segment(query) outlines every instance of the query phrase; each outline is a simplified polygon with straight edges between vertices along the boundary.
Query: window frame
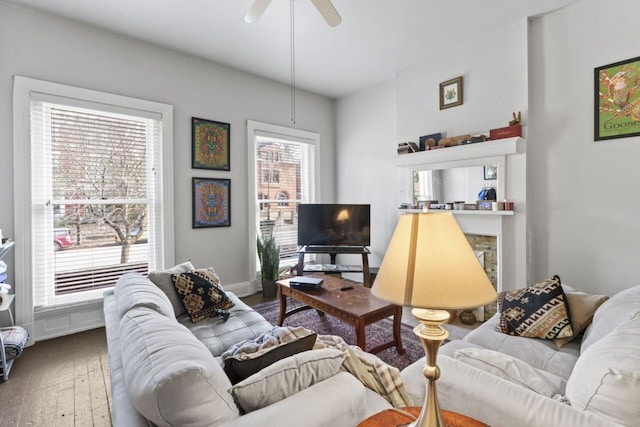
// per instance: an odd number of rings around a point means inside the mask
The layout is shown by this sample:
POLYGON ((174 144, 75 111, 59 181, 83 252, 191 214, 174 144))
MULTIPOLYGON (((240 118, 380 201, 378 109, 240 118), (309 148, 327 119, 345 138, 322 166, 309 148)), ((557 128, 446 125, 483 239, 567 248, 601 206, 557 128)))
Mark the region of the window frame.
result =
POLYGON ((252 287, 254 291, 258 289, 260 281, 258 272, 256 268, 257 262, 256 242, 257 230, 257 225, 256 218, 257 210, 256 201, 258 197, 256 186, 256 163, 257 159, 255 147, 255 136, 258 134, 292 141, 296 141, 310 144, 314 146, 314 186, 315 202, 317 203, 320 198, 321 190, 320 180, 321 160, 321 154, 320 135, 316 132, 298 129, 256 121, 248 120, 247 123, 248 171, 249 189, 248 212, 248 235, 249 241, 248 262, 249 276, 252 282, 252 287))
MULTIPOLYGON (((32 273, 35 260, 32 257, 31 188, 31 143, 30 116, 31 102, 33 98, 50 97, 68 100, 70 105, 82 106, 88 103, 92 105, 102 104, 106 111, 135 110, 161 115, 162 139, 162 177, 160 182, 162 195, 161 220, 162 252, 159 256, 165 266, 174 264, 173 161, 173 106, 166 104, 97 91, 19 76, 14 76, 13 110, 14 150, 14 230, 16 243, 15 262, 16 294, 16 322, 24 326, 32 334, 37 320, 33 300, 33 280, 32 273)), ((53 311, 67 312, 75 308, 81 310, 83 306, 89 306, 102 301, 102 292, 93 300, 77 302, 66 305, 48 307, 42 311, 48 316, 53 311)), ((37 336, 32 337, 37 340, 37 336)))

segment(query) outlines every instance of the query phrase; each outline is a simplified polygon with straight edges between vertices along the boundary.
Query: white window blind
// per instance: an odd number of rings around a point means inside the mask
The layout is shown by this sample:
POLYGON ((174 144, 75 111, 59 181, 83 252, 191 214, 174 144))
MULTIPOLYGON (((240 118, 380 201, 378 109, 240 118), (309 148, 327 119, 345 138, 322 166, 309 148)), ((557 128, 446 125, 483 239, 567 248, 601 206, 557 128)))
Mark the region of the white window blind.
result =
MULTIPOLYGON (((253 160, 255 192, 252 203, 255 207, 255 229, 259 235, 274 235, 281 249, 281 264, 297 261, 297 204, 316 202, 316 157, 318 134, 279 127, 277 132, 264 130, 265 127, 276 127, 263 124, 261 129, 255 130, 250 136, 253 141, 253 160)), ((259 270, 259 264, 256 259, 256 265, 259 270)))
POLYGON ((134 271, 144 273, 163 266, 162 211, 162 121, 148 113, 141 114, 134 110, 126 115, 120 107, 117 113, 97 103, 95 109, 87 108, 87 101, 79 108, 76 103, 55 102, 32 99, 31 104, 31 233, 33 292, 34 307, 42 307, 97 298, 125 272, 134 271))

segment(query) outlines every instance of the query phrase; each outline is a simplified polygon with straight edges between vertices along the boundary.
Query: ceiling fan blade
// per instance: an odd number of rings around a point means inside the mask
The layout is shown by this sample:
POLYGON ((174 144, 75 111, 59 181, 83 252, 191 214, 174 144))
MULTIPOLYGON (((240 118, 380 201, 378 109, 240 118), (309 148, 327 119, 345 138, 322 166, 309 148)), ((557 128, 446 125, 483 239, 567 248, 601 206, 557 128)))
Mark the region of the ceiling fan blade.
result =
POLYGON ((255 23, 261 16, 269 4, 270 4, 271 0, 256 0, 248 12, 245 17, 245 21, 248 23, 255 23))
POLYGON ((314 5, 319 12, 323 17, 329 26, 334 27, 338 26, 342 21, 342 19, 333 5, 330 0, 311 0, 314 5))

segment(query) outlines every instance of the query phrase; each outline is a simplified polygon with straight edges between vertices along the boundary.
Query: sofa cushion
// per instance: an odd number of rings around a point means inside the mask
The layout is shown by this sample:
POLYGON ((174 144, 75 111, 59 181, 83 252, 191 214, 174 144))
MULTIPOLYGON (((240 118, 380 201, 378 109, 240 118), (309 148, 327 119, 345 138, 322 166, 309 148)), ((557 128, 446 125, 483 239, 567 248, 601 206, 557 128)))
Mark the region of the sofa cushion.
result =
POLYGON ((267 331, 272 330, 274 326, 266 320, 258 313, 252 309, 231 292, 226 292, 226 295, 233 301, 234 305, 229 311, 230 315, 227 321, 223 321, 220 317, 213 318, 209 317, 198 323, 192 323, 189 317, 186 313, 178 316, 178 321, 190 330, 195 337, 207 347, 213 356, 219 356, 232 345, 241 341, 255 338, 267 331))
POLYGON ((146 307, 175 320, 175 313, 171 303, 165 293, 163 292, 145 277, 138 273, 126 273, 117 280, 114 290, 114 294, 116 299, 116 304, 119 315, 121 317, 130 310, 135 307, 146 307))
POLYGON ((491 350, 474 348, 458 349, 454 354, 454 358, 505 379, 511 382, 522 386, 544 396, 560 400, 562 397, 562 391, 553 384, 548 378, 533 367, 525 362, 511 356, 491 350))
POLYGON ((320 349, 303 352, 278 361, 234 386, 231 391, 239 405, 246 413, 262 408, 286 398, 315 384, 333 376, 338 373, 345 358, 344 354, 336 349, 320 349))
POLYGON ((174 274, 184 273, 193 271, 196 269, 189 260, 166 270, 150 272, 149 275, 149 279, 166 294, 170 301, 176 316, 182 315, 185 311, 184 307, 174 286, 171 277, 174 274))
POLYGON ((224 371, 234 385, 266 367, 280 360, 298 353, 312 349, 316 341, 317 334, 302 327, 276 327, 271 331, 267 332, 254 339, 241 342, 231 347, 221 355, 224 365, 224 371))
POLYGON ((119 331, 121 337, 127 337, 126 345, 122 345, 122 363, 127 385, 127 391, 137 411, 158 426, 211 426, 239 417, 239 411, 229 391, 231 385, 222 368, 208 350, 183 325, 146 307, 135 307, 126 313, 120 322, 119 331))
POLYGON ((567 383, 566 394, 572 405, 578 409, 595 413, 609 420, 626 426, 637 425, 640 415, 640 365, 637 358, 640 353, 640 317, 626 322, 616 327, 607 335, 596 342, 582 353, 576 364, 573 372, 567 383))
POLYGON ((558 349, 554 341, 534 338, 525 338, 504 334, 495 330, 495 326, 500 318, 500 313, 497 313, 491 318, 466 335, 462 340, 475 345, 507 354, 522 360, 536 368, 557 375, 565 380, 569 378, 580 353, 580 341, 573 341, 558 349))
POLYGON ((199 269, 191 272, 175 274, 171 276, 173 283, 183 305, 192 322, 196 323, 213 314, 218 310, 225 310, 230 308, 235 304, 227 296, 221 286, 220 281, 212 267, 205 269, 199 269))
POLYGON ((561 347, 575 338, 587 328, 591 322, 594 314, 598 307, 608 299, 608 296, 602 295, 593 295, 576 291, 567 291, 565 288, 565 293, 571 316, 573 334, 571 337, 559 338, 554 340, 557 346, 561 347))
POLYGON ((533 338, 552 339, 569 337, 573 335, 570 315, 566 303, 566 298, 559 279, 557 275, 552 278, 518 290, 500 292, 498 299, 498 309, 501 315, 500 320, 496 327, 497 331, 511 335, 533 338))
POLYGON ((614 295, 600 306, 593 316, 592 324, 586 329, 583 338, 581 351, 584 352, 593 344, 608 334, 617 325, 634 318, 640 318, 640 285, 621 291, 614 295))

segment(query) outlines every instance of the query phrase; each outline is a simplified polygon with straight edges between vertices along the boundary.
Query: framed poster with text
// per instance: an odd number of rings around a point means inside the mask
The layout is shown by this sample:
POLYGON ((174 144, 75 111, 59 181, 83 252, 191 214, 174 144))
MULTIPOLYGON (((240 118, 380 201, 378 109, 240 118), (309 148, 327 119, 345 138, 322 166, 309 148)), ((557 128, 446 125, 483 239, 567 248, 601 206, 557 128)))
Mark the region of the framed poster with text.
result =
POLYGON ((640 135, 640 95, 638 91, 640 84, 640 57, 630 59, 599 67, 594 69, 595 96, 594 121, 595 129, 594 140, 602 140, 627 137, 640 135))

